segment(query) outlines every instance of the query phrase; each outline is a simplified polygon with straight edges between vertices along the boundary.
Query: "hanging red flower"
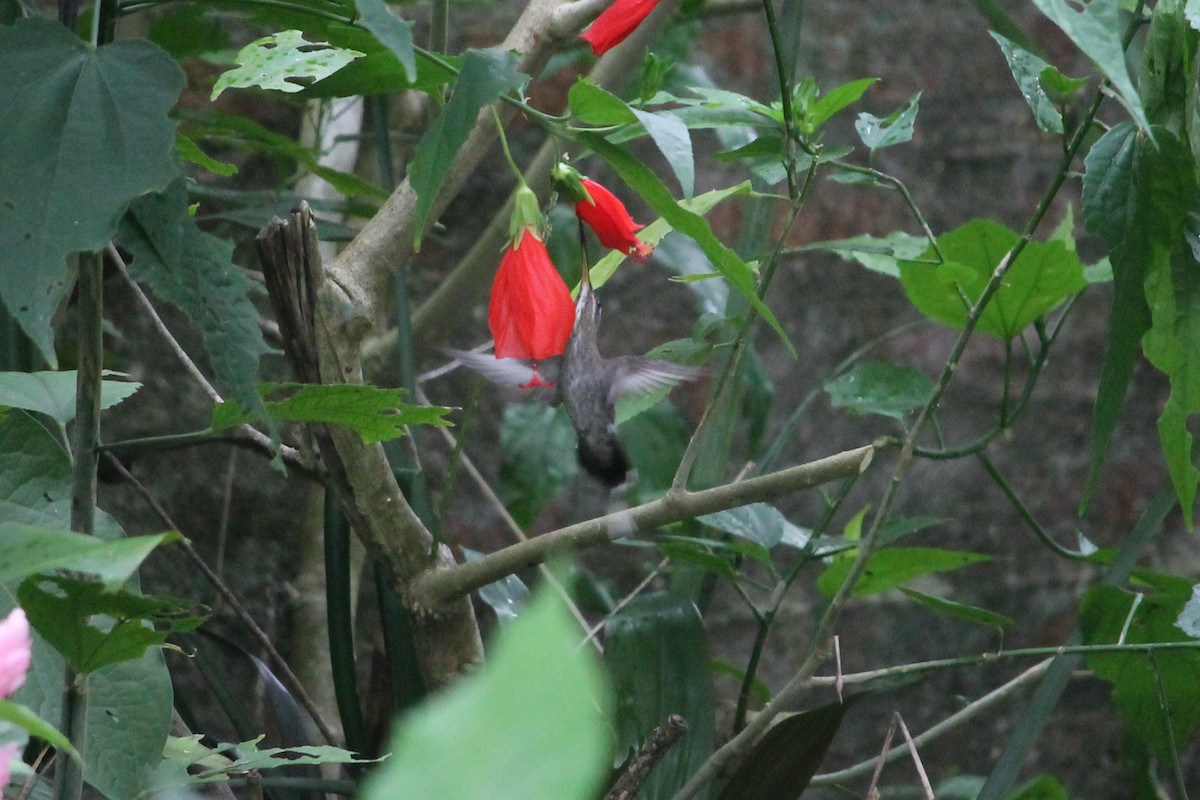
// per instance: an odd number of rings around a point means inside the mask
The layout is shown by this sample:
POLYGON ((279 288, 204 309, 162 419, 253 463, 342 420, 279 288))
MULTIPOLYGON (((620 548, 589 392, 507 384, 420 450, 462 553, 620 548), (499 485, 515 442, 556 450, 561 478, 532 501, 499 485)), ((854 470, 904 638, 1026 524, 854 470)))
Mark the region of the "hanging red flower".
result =
POLYGON ((595 232, 603 246, 616 250, 640 260, 648 258, 654 247, 638 239, 636 232, 644 227, 634 221, 622 202, 605 187, 586 177, 581 177, 580 181, 589 196, 577 201, 575 206, 576 214, 595 232))
POLYGON ((655 8, 659 0, 617 0, 597 17, 581 37, 591 45, 595 55, 599 56, 624 41, 655 8))
POLYGON ((546 359, 562 353, 574 325, 575 307, 566 284, 552 263, 545 245, 534 230, 526 228, 506 248, 494 280, 489 308, 489 324, 494 340, 496 358, 546 359))

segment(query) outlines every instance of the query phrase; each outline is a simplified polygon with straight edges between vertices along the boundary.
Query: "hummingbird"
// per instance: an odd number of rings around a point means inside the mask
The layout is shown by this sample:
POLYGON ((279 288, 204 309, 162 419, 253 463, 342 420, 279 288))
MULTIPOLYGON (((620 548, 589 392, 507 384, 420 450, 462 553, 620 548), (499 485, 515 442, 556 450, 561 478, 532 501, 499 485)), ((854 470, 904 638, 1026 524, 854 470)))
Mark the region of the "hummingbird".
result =
POLYGON ((597 338, 601 316, 601 302, 591 286, 588 265, 584 262, 573 328, 562 355, 537 361, 513 358, 496 358, 487 354, 446 349, 459 362, 496 384, 521 390, 536 399, 565 406, 577 437, 577 451, 580 464, 590 474, 611 489, 625 483, 629 470, 628 458, 616 435, 615 405, 622 397, 640 394, 696 378, 701 373, 700 369, 661 360, 629 355, 606 358, 599 353, 597 338))

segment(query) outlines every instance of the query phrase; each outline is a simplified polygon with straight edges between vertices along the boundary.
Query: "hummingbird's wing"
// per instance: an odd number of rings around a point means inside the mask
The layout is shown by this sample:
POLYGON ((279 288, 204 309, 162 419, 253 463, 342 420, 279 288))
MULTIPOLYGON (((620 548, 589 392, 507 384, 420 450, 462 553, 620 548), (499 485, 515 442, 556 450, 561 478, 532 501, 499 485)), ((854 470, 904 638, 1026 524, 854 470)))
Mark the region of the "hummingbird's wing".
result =
POLYGON ((557 382, 560 366, 558 357, 536 361, 512 358, 497 358, 490 354, 469 352, 443 347, 443 351, 465 366, 493 383, 511 390, 519 391, 522 395, 545 402, 555 402, 558 397, 557 382))
POLYGON ((613 378, 609 391, 609 402, 614 404, 621 398, 628 395, 643 394, 660 388, 669 388, 682 381, 695 379, 703 373, 701 369, 665 361, 635 356, 621 356, 611 360, 613 372, 613 378))

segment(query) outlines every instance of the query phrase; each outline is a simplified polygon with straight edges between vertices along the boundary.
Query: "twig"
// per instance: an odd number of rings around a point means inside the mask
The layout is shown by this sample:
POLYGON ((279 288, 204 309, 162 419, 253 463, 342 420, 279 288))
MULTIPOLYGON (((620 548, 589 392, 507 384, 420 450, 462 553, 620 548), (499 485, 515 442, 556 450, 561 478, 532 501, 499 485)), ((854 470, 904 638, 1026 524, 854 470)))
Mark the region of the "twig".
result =
POLYGON ((620 777, 605 796, 605 800, 629 800, 637 795, 651 772, 671 747, 675 745, 688 729, 686 721, 681 716, 672 714, 665 722, 656 727, 642 745, 637 754, 629 763, 620 777))
POLYGON ((924 792, 927 800, 935 800, 935 796, 924 766, 918 752, 917 747, 901 715, 897 711, 895 719, 902 733, 918 774, 924 792))
MULTIPOLYGON (((287 663, 278 652, 268 636, 257 624, 246 608, 232 591, 198 554, 187 537, 183 536, 179 541, 185 553, 222 597, 263 648, 278 670, 289 692, 295 695, 329 744, 338 746, 339 740, 325 722, 305 689, 287 663)), ((182 532, 180 528, 146 487, 117 459, 110 454, 105 454, 110 463, 148 505, 166 527, 182 532)))
POLYGON ((553 555, 626 537, 671 523, 767 499, 783 493, 811 488, 865 470, 877 448, 872 444, 738 483, 696 492, 683 491, 646 504, 566 527, 505 548, 469 563, 422 574, 411 584, 410 599, 415 608, 433 609, 520 569, 542 563, 553 555))

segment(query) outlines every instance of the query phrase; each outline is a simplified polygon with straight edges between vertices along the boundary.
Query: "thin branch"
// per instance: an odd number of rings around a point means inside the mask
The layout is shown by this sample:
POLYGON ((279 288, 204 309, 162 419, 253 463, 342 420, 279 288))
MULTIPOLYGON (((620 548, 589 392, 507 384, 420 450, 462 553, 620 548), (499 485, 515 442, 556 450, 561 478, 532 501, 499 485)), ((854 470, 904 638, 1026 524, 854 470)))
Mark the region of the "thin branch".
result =
POLYGON ((650 734, 635 757, 631 760, 620 777, 605 796, 604 800, 630 800, 636 796, 653 770, 670 749, 677 743, 688 730, 687 724, 683 717, 672 714, 650 734))
POLYGON ((623 510, 557 530, 490 554, 470 563, 422 574, 411 584, 410 599, 415 608, 432 609, 521 569, 539 564, 557 554, 612 541, 697 516, 768 499, 783 493, 812 488, 865 470, 875 453, 876 445, 872 444, 756 478, 697 492, 681 492, 631 509, 623 510))

